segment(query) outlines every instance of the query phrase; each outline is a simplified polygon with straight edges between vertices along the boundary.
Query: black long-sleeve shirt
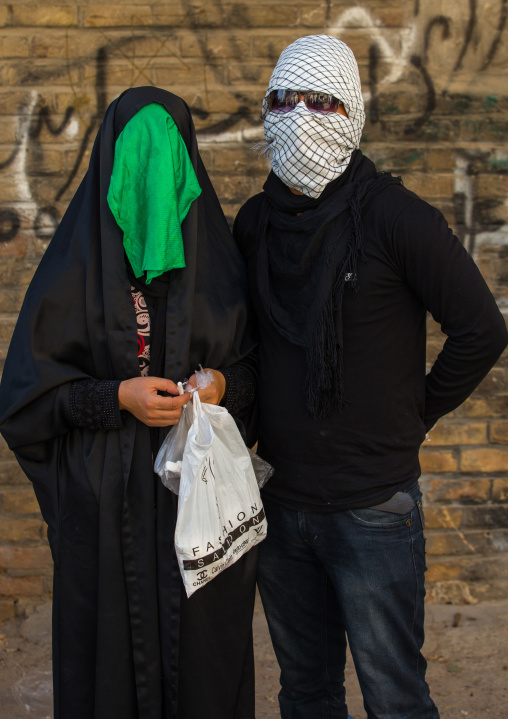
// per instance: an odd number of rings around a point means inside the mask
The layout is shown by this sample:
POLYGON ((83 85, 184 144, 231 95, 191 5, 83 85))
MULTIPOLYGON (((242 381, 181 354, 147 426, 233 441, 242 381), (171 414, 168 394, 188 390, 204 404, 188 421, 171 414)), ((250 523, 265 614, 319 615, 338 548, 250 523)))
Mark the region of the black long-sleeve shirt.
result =
POLYGON ((298 510, 326 512, 373 505, 387 499, 395 492, 409 486, 420 474, 418 452, 426 432, 440 417, 456 408, 467 398, 491 368, 507 344, 507 329, 494 299, 473 260, 452 233, 440 212, 401 186, 391 186, 373 198, 363 213, 365 261, 358 267, 359 293, 345 292, 343 308, 344 384, 346 405, 342 412, 321 421, 308 416, 303 390, 307 368, 305 351, 281 336, 263 310, 256 281, 256 233, 264 195, 253 196, 240 211, 233 231, 248 264, 250 288, 259 323, 259 454, 274 466, 276 472, 264 490, 265 496, 298 510), (426 314, 428 309, 448 336, 443 349, 429 374, 425 376, 426 314))

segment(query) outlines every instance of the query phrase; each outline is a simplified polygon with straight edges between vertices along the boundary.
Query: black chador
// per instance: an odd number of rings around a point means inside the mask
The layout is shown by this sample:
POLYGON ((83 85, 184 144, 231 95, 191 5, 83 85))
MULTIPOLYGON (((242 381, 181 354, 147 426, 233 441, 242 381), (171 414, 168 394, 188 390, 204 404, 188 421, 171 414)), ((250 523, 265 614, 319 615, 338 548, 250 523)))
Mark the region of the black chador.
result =
MULTIPOLYGON (((116 382, 139 375, 137 327, 123 245, 123 235, 108 206, 107 194, 113 166, 115 142, 125 125, 142 107, 155 102, 163 105, 175 121, 187 148, 202 191, 182 224, 186 268, 171 271, 156 287, 156 318, 151 339, 163 376, 176 382, 190 376, 199 365, 225 369, 242 360, 252 349, 243 263, 198 153, 194 127, 186 103, 170 93, 147 87, 127 91, 110 105, 96 139, 87 172, 41 262, 26 295, 7 358, 0 394, 1 431, 33 484, 48 530, 55 566, 54 595, 54 662, 55 718, 60 719, 252 719, 252 643, 251 628, 255 551, 197 593, 195 601, 181 598, 181 583, 173 545, 177 498, 153 476, 152 458, 165 432, 150 429, 125 411, 114 429, 78 427, 72 409, 72 393, 81 381, 116 382)), ((101 414, 101 397, 98 391, 96 411, 101 414)))

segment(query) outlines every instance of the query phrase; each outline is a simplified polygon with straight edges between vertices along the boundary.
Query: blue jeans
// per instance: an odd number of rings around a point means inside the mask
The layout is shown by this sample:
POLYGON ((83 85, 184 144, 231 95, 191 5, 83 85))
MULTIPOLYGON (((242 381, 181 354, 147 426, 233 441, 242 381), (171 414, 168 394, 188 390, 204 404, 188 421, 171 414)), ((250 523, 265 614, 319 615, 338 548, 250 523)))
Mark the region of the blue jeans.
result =
POLYGON ((431 698, 425 678, 426 662, 420 651, 424 640, 424 601, 425 545, 420 486, 416 483, 406 491, 416 500, 413 509, 405 515, 384 512, 368 508, 325 514, 294 511, 265 500, 268 523, 268 536, 259 546, 258 582, 274 648, 281 671, 281 688, 279 699, 282 719, 347 719, 344 682, 347 636, 369 719, 439 719, 438 711, 431 698))

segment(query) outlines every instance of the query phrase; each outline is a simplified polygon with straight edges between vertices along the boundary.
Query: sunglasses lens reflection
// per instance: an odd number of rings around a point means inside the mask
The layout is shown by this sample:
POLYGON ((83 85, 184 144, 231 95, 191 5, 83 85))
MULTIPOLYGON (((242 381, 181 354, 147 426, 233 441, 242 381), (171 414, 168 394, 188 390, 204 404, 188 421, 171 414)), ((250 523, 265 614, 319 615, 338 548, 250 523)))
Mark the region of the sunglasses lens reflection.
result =
POLYGON ((336 112, 341 104, 339 100, 330 94, 311 91, 307 92, 301 92, 289 90, 275 90, 270 93, 268 100, 269 109, 273 112, 282 113, 286 113, 294 109, 302 97, 308 109, 314 112, 323 114, 336 112))
POLYGON ((274 90, 269 97, 269 101, 270 109, 275 112, 281 112, 283 113, 288 112, 294 108, 298 103, 298 95, 295 91, 281 90, 274 90))

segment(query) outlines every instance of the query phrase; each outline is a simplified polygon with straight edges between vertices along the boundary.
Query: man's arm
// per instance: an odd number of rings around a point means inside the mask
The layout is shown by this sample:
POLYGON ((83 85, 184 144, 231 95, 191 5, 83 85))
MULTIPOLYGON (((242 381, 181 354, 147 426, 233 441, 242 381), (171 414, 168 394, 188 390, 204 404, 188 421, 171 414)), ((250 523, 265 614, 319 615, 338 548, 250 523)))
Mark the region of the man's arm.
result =
POLYGON ((454 410, 471 394, 495 363, 508 343, 506 324, 493 296, 475 263, 457 238, 453 234, 441 213, 420 199, 416 199, 403 209, 395 222, 392 240, 396 256, 406 281, 440 325, 447 338, 443 348, 426 379, 425 425, 429 430, 440 417, 454 410))

